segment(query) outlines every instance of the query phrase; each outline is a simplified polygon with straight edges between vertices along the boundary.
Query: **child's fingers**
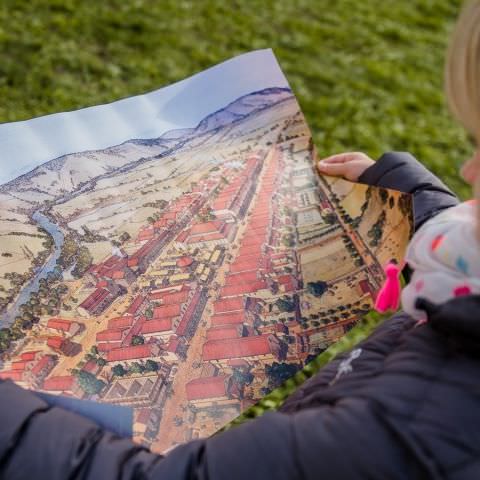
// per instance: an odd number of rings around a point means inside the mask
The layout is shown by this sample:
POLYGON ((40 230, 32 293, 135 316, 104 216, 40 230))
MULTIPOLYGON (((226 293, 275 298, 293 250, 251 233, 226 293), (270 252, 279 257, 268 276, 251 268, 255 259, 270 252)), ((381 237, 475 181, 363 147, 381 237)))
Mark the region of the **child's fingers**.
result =
POLYGON ((343 153, 337 154, 321 159, 319 163, 320 164, 331 164, 346 163, 359 158, 360 153, 358 152, 347 152, 343 153))
POLYGON ((319 162, 317 166, 320 172, 328 175, 337 176, 344 176, 348 169, 348 165, 344 163, 329 163, 319 162))

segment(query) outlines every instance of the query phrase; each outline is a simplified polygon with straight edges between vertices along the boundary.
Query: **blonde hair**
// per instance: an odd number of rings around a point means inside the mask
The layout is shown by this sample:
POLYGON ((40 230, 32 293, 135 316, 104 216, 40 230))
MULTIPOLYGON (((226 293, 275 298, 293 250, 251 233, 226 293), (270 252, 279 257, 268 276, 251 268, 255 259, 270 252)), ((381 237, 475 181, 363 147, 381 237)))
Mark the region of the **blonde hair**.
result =
POLYGON ((480 0, 475 0, 467 3, 464 7, 454 28, 448 51, 445 69, 445 88, 450 109, 470 134, 474 136, 478 146, 480 143, 480 0))

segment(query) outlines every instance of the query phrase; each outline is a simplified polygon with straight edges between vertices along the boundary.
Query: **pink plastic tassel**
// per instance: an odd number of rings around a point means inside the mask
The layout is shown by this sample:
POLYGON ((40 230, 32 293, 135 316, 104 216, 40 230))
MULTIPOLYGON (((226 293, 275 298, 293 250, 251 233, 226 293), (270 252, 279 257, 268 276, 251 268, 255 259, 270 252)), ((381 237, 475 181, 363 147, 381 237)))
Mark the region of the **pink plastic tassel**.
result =
POLYGON ((399 306, 400 300, 401 287, 399 277, 401 269, 397 264, 391 262, 386 265, 384 270, 386 275, 386 279, 384 284, 377 296, 375 303, 375 307, 376 311, 383 313, 389 310, 397 310, 399 306))

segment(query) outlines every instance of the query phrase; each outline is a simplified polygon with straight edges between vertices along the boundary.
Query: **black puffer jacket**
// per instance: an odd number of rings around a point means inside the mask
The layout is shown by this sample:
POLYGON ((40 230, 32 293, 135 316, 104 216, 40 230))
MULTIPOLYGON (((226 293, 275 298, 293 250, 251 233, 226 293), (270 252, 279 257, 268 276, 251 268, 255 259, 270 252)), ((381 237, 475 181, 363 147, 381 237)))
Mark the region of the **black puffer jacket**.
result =
MULTIPOLYGON (((429 322, 419 327, 406 315, 398 314, 382 324, 367 340, 332 362, 302 386, 283 406, 281 410, 206 440, 200 440, 178 447, 163 458, 104 431, 88 420, 59 408, 50 408, 40 399, 8 382, 0 383, 0 477, 10 479, 127 479, 284 479, 307 478, 324 479, 480 479, 480 392, 478 377, 480 373, 480 296, 465 296, 437 306, 425 302, 422 307, 428 311, 429 322)), ((407 154, 387 154, 361 177, 364 182, 413 192, 415 197, 417 225, 442 209, 453 205, 458 201, 438 180, 407 154)))

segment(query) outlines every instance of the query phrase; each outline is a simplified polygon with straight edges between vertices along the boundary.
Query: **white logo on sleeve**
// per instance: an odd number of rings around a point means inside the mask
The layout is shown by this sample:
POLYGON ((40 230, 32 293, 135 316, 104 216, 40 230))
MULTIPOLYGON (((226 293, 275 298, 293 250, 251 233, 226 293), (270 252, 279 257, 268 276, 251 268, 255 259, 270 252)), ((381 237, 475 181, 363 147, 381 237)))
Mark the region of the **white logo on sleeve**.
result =
POLYGON ((342 375, 350 373, 353 369, 352 364, 353 360, 357 359, 361 355, 362 351, 361 347, 356 349, 352 350, 347 358, 340 362, 337 372, 334 378, 329 384, 330 385, 334 384, 342 375))

